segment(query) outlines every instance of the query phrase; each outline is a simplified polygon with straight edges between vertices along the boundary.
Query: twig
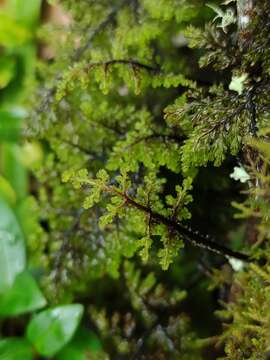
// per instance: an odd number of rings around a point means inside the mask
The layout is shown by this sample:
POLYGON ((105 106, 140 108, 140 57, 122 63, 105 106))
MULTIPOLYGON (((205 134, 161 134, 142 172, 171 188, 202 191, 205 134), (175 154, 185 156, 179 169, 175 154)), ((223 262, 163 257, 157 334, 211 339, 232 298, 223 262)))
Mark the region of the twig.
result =
POLYGON ((107 186, 103 189, 108 192, 114 193, 119 196, 125 199, 127 205, 136 208, 141 211, 151 216, 151 217, 156 223, 160 223, 168 227, 173 229, 185 238, 183 239, 195 246, 203 248, 223 256, 227 258, 232 257, 246 262, 250 262, 251 260, 249 255, 238 252, 219 244, 208 237, 203 235, 196 231, 194 231, 190 228, 186 227, 185 226, 170 218, 167 218, 161 214, 155 212, 150 208, 143 205, 139 203, 135 200, 131 198, 125 193, 123 193, 114 187, 110 186, 107 186))

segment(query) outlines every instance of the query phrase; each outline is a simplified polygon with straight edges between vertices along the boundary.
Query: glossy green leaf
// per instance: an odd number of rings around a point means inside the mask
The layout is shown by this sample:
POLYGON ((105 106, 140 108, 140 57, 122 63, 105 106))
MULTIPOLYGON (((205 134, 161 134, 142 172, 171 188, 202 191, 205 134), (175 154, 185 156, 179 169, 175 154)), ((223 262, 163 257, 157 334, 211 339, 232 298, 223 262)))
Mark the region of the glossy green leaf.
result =
POLYGON ((11 185, 15 191, 19 199, 23 199, 27 194, 27 173, 25 168, 22 162, 20 157, 21 153, 21 148, 16 144, 6 143, 2 145, 3 173, 4 175, 11 185))
POLYGON ((100 341, 94 332, 87 330, 83 328, 79 328, 73 340, 67 345, 63 348, 57 356, 57 360, 87 360, 91 357, 91 353, 101 351, 102 349, 100 341))
POLYGON ((33 317, 27 328, 27 337, 39 353, 45 356, 53 356, 64 346, 70 341, 76 330, 80 322, 83 312, 83 306, 79 304, 74 304, 70 305, 65 305, 46 310, 33 317))
POLYGON ((0 140, 3 141, 9 141, 13 142, 18 140, 21 127, 22 116, 21 114, 9 111, 0 110, 0 140))
POLYGON ((18 23, 23 24, 27 27, 31 27, 36 25, 39 18, 40 7, 41 5, 41 0, 26 0, 28 1, 20 0, 9 0, 8 3, 6 10, 10 16, 18 22, 18 23))
POLYGON ((22 26, 17 23, 16 21, 6 14, 2 12, 0 12, 0 44, 10 48, 10 47, 14 47, 22 45, 30 39, 30 35, 29 31, 22 26))
POLYGON ((15 61, 13 57, 9 56, 1 56, 0 59, 0 89, 2 89, 6 87, 10 82, 12 79, 14 75, 15 69, 15 61))
POLYGON ((12 287, 5 292, 0 298, 0 316, 13 316, 18 315, 39 309, 46 305, 46 300, 38 287, 35 280, 29 272, 25 271, 17 275, 17 276, 12 287))
POLYGON ((14 190, 10 184, 4 177, 0 175, 0 198, 3 198, 8 204, 13 205, 15 204, 16 200, 16 194, 14 190))
POLYGON ((24 339, 14 338, 8 338, 6 339, 0 340, 0 359, 3 360, 30 360, 34 359, 33 354, 32 348, 28 341, 24 339))
POLYGON ((16 218, 11 208, 2 200, 0 200, 0 219, 1 217, 0 226, 0 294, 12 285, 18 273, 22 272, 25 267, 25 253, 24 238, 16 218))

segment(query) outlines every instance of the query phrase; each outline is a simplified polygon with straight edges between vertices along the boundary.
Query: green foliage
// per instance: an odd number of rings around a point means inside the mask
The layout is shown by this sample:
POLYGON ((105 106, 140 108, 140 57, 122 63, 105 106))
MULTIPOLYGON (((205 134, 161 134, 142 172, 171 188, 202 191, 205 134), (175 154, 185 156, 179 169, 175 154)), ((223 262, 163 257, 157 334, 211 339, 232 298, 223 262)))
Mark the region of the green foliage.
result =
POLYGON ((32 343, 39 353, 45 356, 54 356, 63 346, 67 344, 73 335, 80 321, 82 315, 83 309, 82 305, 78 304, 61 306, 43 311, 33 317, 27 328, 27 337, 32 343))
POLYGON ((39 268, 34 268, 27 257, 27 242, 33 243, 33 239, 39 238, 40 232, 39 215, 33 216, 35 202, 28 197, 28 183, 26 166, 32 166, 40 158, 33 153, 38 147, 31 143, 23 144, 21 137, 22 122, 27 115, 26 106, 26 92, 32 88, 35 53, 36 47, 33 41, 40 13, 41 2, 37 0, 31 0, 26 3, 19 0, 8 0, 1 6, 0 15, 0 126, 0 145, 1 149, 0 170, 0 272, 0 321, 1 327, 0 358, 8 360, 31 360, 37 357, 38 350, 33 350, 36 346, 41 349, 41 354, 45 351, 56 353, 68 343, 79 324, 82 313, 82 305, 70 305, 58 308, 62 317, 53 324, 50 337, 46 336, 47 328, 44 334, 40 335, 40 317, 45 322, 49 323, 51 313, 55 314, 56 309, 48 307, 46 311, 38 314, 27 324, 29 319, 27 315, 43 308, 48 304, 43 292, 38 284, 41 260, 31 262, 39 268), (29 341, 23 334, 25 328, 29 334, 29 341), (18 333, 17 324, 22 328, 18 333))
MULTIPOLYGON (((242 99, 224 90, 223 86, 215 86, 209 89, 209 95, 199 94, 197 96, 204 98, 197 101, 192 101, 183 106, 179 106, 177 102, 173 105, 166 108, 166 119, 174 125, 179 126, 186 130, 189 136, 181 150, 182 156, 183 171, 188 172, 192 167, 205 166, 209 161, 214 163, 215 166, 220 166, 226 157, 228 151, 235 156, 238 153, 245 136, 249 134, 250 121, 246 109, 245 103, 246 99, 242 99), (211 100, 214 95, 215 101, 211 100)), ((189 97, 196 98, 196 94, 192 92, 189 97)))
POLYGON ((0 204, 1 224, 0 234, 1 242, 0 240, 1 250, 0 260, 1 286, 1 293, 3 293, 6 289, 12 285, 17 275, 18 274, 23 271, 26 265, 24 242, 23 235, 14 214, 7 204, 6 205, 3 200, 0 204))
POLYGON ((58 360, 86 360, 90 356, 94 359, 106 359, 106 355, 102 351, 101 343, 97 336, 94 333, 83 328, 79 328, 76 334, 70 343, 61 350, 57 357, 58 360))
POLYGON ((269 302, 269 298, 268 294, 269 288, 269 273, 266 266, 264 270, 256 265, 252 265, 248 272, 243 273, 236 277, 236 282, 239 288, 235 291, 242 293, 240 297, 238 294, 236 301, 226 306, 226 311, 220 312, 220 317, 232 319, 232 323, 224 333, 220 339, 226 342, 225 350, 228 358, 233 359, 252 359, 265 358, 269 346, 268 337, 268 314, 267 309, 269 302))
POLYGON ((46 300, 37 286, 36 282, 30 274, 26 271, 19 273, 16 277, 12 287, 7 290, 4 295, 0 296, 0 315, 4 317, 18 315, 23 314, 27 312, 36 310, 41 308, 46 305, 46 300))
POLYGON ((32 360, 33 358, 32 350, 31 346, 28 342, 23 339, 17 338, 10 338, 8 339, 0 340, 0 353, 1 359, 6 360, 16 360, 20 358, 22 359, 22 358, 26 360, 32 360))
POLYGON ((0 313, 2 317, 0 350, 6 358, 16 358, 18 352, 32 360, 35 352, 46 358, 78 360, 119 358, 136 359, 200 359, 224 356, 228 359, 264 359, 269 351, 268 333, 269 233, 269 91, 270 59, 269 40, 269 2, 265 0, 229 1, 208 4, 200 0, 174 0, 52 1, 63 13, 68 24, 61 26, 48 23, 36 32, 40 1, 29 1, 25 7, 21 1, 9 0, 0 16, 0 43, 4 49, 0 59, 0 134, 1 145, 0 210, 2 221, 0 225, 0 313), (50 49, 51 62, 41 58, 34 68, 35 36, 50 49), (13 322, 26 334, 19 340, 8 328, 13 322), (27 144, 21 145, 21 130, 27 144), (28 181, 26 167, 33 173, 28 181), (26 99, 25 90, 34 94, 26 99), (37 85, 32 80, 35 68, 37 85), (31 320, 23 315, 31 312, 31 320))
POLYGON ((178 254, 180 249, 183 245, 182 241, 172 228, 168 228, 162 224, 156 225, 152 224, 152 218, 157 220, 159 214, 166 214, 173 221, 183 221, 189 219, 191 215, 186 207, 192 200, 192 196, 187 192, 192 189, 192 178, 185 178, 182 188, 176 185, 176 199, 171 194, 166 197, 167 210, 159 203, 160 199, 155 193, 162 190, 162 180, 157 181, 154 173, 150 173, 148 177, 145 177, 145 182, 143 186, 138 188, 137 197, 139 201, 127 195, 132 191, 131 186, 131 182, 128 177, 126 172, 122 167, 121 174, 116 177, 117 186, 113 186, 109 185, 109 176, 105 170, 100 170, 97 174, 96 179, 89 179, 87 169, 81 169, 77 173, 71 170, 63 173, 62 179, 64 182, 71 181, 75 189, 79 189, 87 185, 92 187, 90 194, 85 199, 83 203, 83 208, 88 209, 100 202, 101 194, 105 193, 111 197, 111 202, 105 206, 107 211, 99 220, 99 224, 102 229, 106 228, 110 224, 116 219, 120 219, 126 216, 127 209, 129 210, 128 215, 131 213, 140 217, 140 212, 143 212, 144 218, 140 218, 141 226, 137 228, 138 235, 145 234, 143 238, 139 240, 138 245, 143 248, 140 252, 143 262, 147 262, 152 242, 151 236, 155 235, 160 237, 164 247, 158 251, 158 256, 161 258, 160 263, 163 269, 166 271, 173 260, 178 254))
MULTIPOLYGON (((255 262, 241 271, 234 274, 232 293, 234 300, 223 305, 225 309, 217 312, 218 316, 223 319, 230 322, 221 336, 219 340, 225 343, 226 358, 233 359, 252 359, 265 358, 269 348, 268 333, 268 311, 267 311, 269 299, 268 293, 269 289, 269 243, 269 223, 268 219, 269 209, 269 203, 267 196, 270 182, 268 171, 270 155, 269 148, 269 144, 262 139, 258 140, 250 139, 249 141, 252 146, 253 151, 257 151, 255 160, 250 159, 247 169, 250 176, 250 181, 260 181, 258 185, 249 189, 249 195, 243 203, 236 203, 232 204, 240 211, 234 215, 238 218, 253 219, 258 219, 257 236, 256 242, 253 245, 253 255, 254 259, 263 259, 261 266, 255 262)), ((260 134, 267 134, 269 129, 263 129, 260 134)))
POLYGON ((232 8, 228 8, 224 11, 220 8, 217 6, 213 4, 207 4, 207 6, 211 8, 217 15, 216 16, 213 20, 214 22, 216 19, 220 19, 221 21, 221 23, 216 27, 220 27, 224 32, 228 32, 226 28, 232 24, 236 23, 236 21, 237 19, 233 9, 232 8))
MULTIPOLYGON (((159 265, 164 270, 172 269, 180 263, 179 277, 183 277, 186 251, 183 247, 186 242, 221 253, 228 257, 234 272, 246 272, 231 256, 244 260, 245 256, 218 245, 196 231, 197 223, 210 222, 206 230, 217 229, 224 242, 229 236, 235 237, 232 246, 242 251, 249 248, 247 241, 229 233, 240 234, 237 225, 227 218, 228 210, 218 210, 212 223, 209 214, 214 209, 202 207, 200 190, 206 186, 229 187, 233 193, 233 179, 242 181, 253 189, 258 180, 253 180, 246 163, 255 157, 250 138, 268 122, 269 98, 266 93, 268 77, 266 55, 270 48, 254 28, 260 23, 267 27, 268 21, 261 15, 268 5, 262 0, 254 12, 247 29, 238 28, 240 21, 236 3, 228 2, 219 6, 208 4, 208 9, 201 1, 140 1, 115 1, 110 4, 81 1, 77 4, 67 1, 62 2, 71 15, 76 25, 66 31, 63 43, 54 48, 56 62, 48 68, 40 69, 41 87, 39 93, 43 98, 32 117, 27 129, 30 139, 37 136, 48 148, 44 165, 34 170, 39 183, 38 201, 40 215, 47 227, 40 242, 40 254, 44 254, 44 243, 48 251, 46 264, 49 274, 44 280, 44 287, 47 294, 52 292, 51 282, 57 280, 58 289, 56 301, 76 298, 78 293, 87 296, 95 281, 118 282, 124 277, 131 297, 122 301, 130 303, 134 311, 144 318, 144 328, 160 317, 146 305, 144 297, 157 289, 164 275, 169 283, 173 283, 170 273, 159 275, 159 265), (206 179, 203 185, 199 183, 201 167, 211 168, 211 164, 222 169, 225 186, 206 179), (227 168, 231 158, 241 158, 242 173, 227 168), (253 53, 258 46, 262 52, 253 53), (148 273, 143 281, 142 272, 148 273), (195 70, 193 62, 199 65, 195 70)), ((114 351, 125 354, 136 349, 136 336, 125 339, 120 328, 124 311, 111 310, 104 300, 98 302, 94 298, 90 316, 99 326, 99 334, 109 354, 114 351), (114 335, 108 330, 114 326, 114 335)), ((234 200, 234 205, 250 216, 258 205, 258 197, 251 195, 242 206, 234 200)), ((222 286, 222 278, 217 269, 213 271, 213 286, 222 286)), ((166 340, 158 344, 159 350, 168 356, 166 340)), ((144 345, 145 355, 152 347, 151 340, 144 345)), ((177 343, 173 339, 175 357, 180 356, 177 343)), ((183 355, 192 358, 191 348, 187 347, 183 355)), ((132 312, 130 323, 139 323, 136 315, 132 312)), ((251 247, 249 251, 254 258, 261 255, 251 247)), ((157 336, 156 329, 149 330, 153 339, 157 336)), ((105 284, 100 290, 102 300, 106 289, 105 284)), ((161 326, 163 332, 171 326, 167 323, 161 326)), ((173 321, 175 330, 178 325, 177 315, 173 321)), ((31 258, 38 251, 30 248, 31 258)), ((231 284, 234 280, 228 277, 225 282, 231 284)), ((188 277, 182 282, 188 287, 188 277)), ((49 40, 51 30, 47 28, 49 40)))

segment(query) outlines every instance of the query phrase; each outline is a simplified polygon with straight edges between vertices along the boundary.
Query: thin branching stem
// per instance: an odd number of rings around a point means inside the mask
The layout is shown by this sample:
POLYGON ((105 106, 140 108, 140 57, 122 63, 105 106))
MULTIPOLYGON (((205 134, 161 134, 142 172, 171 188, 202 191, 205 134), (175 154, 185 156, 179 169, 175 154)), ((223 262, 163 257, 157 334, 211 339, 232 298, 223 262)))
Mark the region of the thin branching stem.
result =
POLYGON ((156 67, 146 64, 143 63, 133 59, 112 59, 112 60, 96 62, 88 64, 87 67, 90 68, 96 66, 103 66, 107 68, 112 65, 122 64, 131 66, 135 68, 139 68, 155 73, 159 73, 161 72, 160 68, 156 67))
POLYGON ((154 222, 163 224, 169 228, 174 230, 185 238, 183 239, 195 246, 203 248, 223 256, 227 258, 231 257, 247 262, 251 261, 249 255, 238 252, 231 249, 218 243, 199 233, 179 223, 175 220, 164 216, 163 215, 153 211, 151 208, 141 204, 116 188, 111 186, 107 186, 103 189, 108 192, 113 193, 125 199, 128 206, 135 208, 151 216, 151 218, 154 222))

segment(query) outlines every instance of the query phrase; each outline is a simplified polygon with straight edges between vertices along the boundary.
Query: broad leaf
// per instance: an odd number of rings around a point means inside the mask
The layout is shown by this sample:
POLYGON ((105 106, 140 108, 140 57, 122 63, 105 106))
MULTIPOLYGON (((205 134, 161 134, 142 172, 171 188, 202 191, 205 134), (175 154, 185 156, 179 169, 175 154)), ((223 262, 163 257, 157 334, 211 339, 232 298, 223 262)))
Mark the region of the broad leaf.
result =
POLYGON ((36 283, 34 279, 30 273, 25 271, 17 275, 17 276, 12 287, 8 289, 2 297, 0 295, 0 316, 11 316, 18 315, 39 309, 46 305, 46 300, 42 294, 36 283))
POLYGON ((25 168, 20 157, 21 155, 21 147, 16 144, 10 143, 6 143, 2 145, 3 172, 5 177, 9 182, 15 191, 17 196, 20 200, 24 198, 27 194, 27 173, 25 168))
POLYGON ((33 317, 27 328, 27 337, 39 353, 45 356, 53 356, 64 346, 68 343, 74 334, 80 322, 83 312, 83 306, 79 304, 75 304, 71 305, 66 305, 46 310, 33 317))
POLYGON ((25 25, 25 27, 30 28, 37 25, 37 23, 39 19, 40 8, 41 4, 41 0, 29 0, 25 1, 17 0, 9 0, 6 9, 6 11, 17 23, 25 25))
POLYGON ((0 268, 0 293, 3 293, 8 288, 12 285, 18 273, 22 272, 25 267, 25 251, 23 235, 20 228, 16 218, 13 212, 9 206, 2 200, 0 200, 0 268))
POLYGON ((79 328, 77 332, 72 341, 63 348, 57 356, 57 360, 87 360, 91 358, 91 354, 94 353, 100 352, 102 349, 101 343, 95 333, 89 331, 83 328, 79 328))
POLYGON ((6 87, 10 82, 12 79, 14 75, 15 69, 15 61, 13 57, 11 56, 1 56, 0 59, 0 89, 2 89, 6 87))
POLYGON ((21 126, 23 115, 18 112, 17 113, 9 111, 0 110, 0 140, 3 141, 16 141, 18 140, 21 126))
POLYGON ((1 45, 3 45, 7 47, 16 47, 22 45, 26 42, 30 40, 30 33, 25 27, 20 25, 13 19, 6 14, 0 11, 0 41, 1 45))
POLYGON ((15 338, 8 338, 6 339, 0 340, 0 359, 3 360, 30 360, 34 359, 31 345, 27 340, 15 338))
POLYGON ((7 203, 13 206, 16 202, 16 194, 10 183, 4 177, 0 175, 0 198, 4 199, 7 203))

